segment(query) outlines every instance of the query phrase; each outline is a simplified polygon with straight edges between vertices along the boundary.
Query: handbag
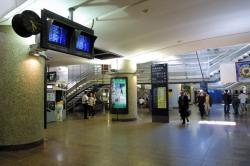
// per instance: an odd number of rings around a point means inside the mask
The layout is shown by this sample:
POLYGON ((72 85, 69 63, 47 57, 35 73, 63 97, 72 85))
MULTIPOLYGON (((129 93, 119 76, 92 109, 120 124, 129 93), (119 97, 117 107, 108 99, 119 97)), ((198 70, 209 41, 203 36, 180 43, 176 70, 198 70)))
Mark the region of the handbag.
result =
POLYGON ((191 114, 191 110, 187 110, 187 116, 188 118, 191 114))

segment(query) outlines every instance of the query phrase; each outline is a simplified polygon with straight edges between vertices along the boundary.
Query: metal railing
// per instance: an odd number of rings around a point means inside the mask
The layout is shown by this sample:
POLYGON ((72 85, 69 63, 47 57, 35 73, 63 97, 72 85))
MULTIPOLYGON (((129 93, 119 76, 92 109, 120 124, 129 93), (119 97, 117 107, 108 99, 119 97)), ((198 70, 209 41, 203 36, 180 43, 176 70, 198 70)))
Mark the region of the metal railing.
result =
POLYGON ((232 53, 228 55, 229 54, 223 54, 223 56, 220 56, 216 58, 209 62, 209 73, 213 72, 217 70, 219 70, 220 64, 224 62, 224 63, 227 62, 231 62, 236 60, 237 62, 237 58, 242 55, 248 52, 249 50, 250 52, 250 46, 249 44, 245 46, 244 46, 238 50, 237 50, 232 53))

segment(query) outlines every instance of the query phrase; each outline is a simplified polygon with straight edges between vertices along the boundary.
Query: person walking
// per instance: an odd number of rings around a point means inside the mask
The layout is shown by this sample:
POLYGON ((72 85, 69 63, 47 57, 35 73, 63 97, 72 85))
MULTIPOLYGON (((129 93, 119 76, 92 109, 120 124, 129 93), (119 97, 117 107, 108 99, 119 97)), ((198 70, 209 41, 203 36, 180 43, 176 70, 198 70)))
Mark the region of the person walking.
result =
POLYGON ((84 114, 84 119, 88 119, 87 115, 88 113, 88 97, 86 92, 85 91, 82 97, 83 110, 84 114))
POLYGON ((209 115, 211 109, 212 103, 212 98, 207 91, 205 94, 205 111, 206 115, 209 115))
POLYGON ((240 101, 238 97, 239 95, 237 90, 235 90, 233 95, 232 104, 234 111, 234 115, 238 115, 239 113, 238 109, 239 107, 240 101))
POLYGON ((205 104, 204 106, 205 102, 205 97, 204 92, 205 91, 201 90, 198 97, 198 105, 201 117, 203 120, 205 113, 205 104))
POLYGON ((180 94, 178 101, 179 106, 179 110, 182 121, 183 120, 182 124, 184 125, 185 124, 185 120, 187 120, 187 122, 189 122, 188 115, 189 102, 188 101, 188 96, 184 94, 183 90, 180 94))
POLYGON ((247 111, 246 105, 246 101, 248 98, 248 97, 244 92, 243 94, 243 90, 240 91, 240 96, 239 94, 238 98, 240 101, 240 114, 242 114, 242 113, 247 111))
POLYGON ((231 99, 231 95, 229 91, 227 90, 226 89, 223 96, 224 106, 224 113, 225 115, 230 113, 230 109, 231 99))

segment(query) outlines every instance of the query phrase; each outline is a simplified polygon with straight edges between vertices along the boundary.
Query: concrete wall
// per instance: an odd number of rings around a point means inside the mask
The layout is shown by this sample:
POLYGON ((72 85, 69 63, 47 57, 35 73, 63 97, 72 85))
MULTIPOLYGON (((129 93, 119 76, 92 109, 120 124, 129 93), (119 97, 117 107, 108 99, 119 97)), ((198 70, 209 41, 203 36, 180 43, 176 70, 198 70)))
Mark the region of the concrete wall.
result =
POLYGON ((43 128, 44 94, 44 66, 45 62, 43 58, 31 56, 28 55, 29 50, 29 46, 24 44, 24 39, 23 39, 15 34, 10 26, 0 26, 0 77, 1 75, 0 87, 0 146, 26 144, 38 141, 43 139, 43 128))

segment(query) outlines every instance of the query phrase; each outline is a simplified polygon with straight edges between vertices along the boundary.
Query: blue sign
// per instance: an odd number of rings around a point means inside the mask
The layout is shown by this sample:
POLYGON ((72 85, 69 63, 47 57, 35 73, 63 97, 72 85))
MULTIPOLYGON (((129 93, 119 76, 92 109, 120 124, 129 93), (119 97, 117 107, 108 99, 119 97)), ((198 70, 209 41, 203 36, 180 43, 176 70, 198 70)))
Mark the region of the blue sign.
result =
POLYGON ((152 64, 151 67, 151 83, 154 84, 164 84, 168 83, 168 68, 167 64, 152 64))

